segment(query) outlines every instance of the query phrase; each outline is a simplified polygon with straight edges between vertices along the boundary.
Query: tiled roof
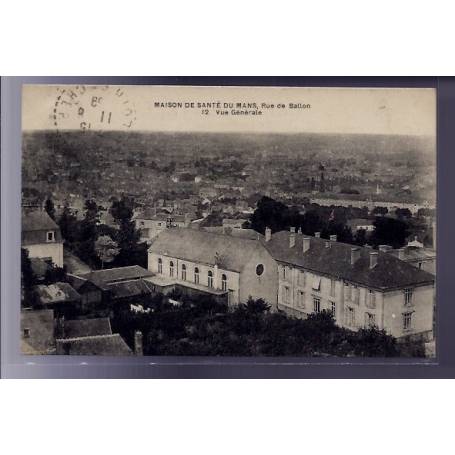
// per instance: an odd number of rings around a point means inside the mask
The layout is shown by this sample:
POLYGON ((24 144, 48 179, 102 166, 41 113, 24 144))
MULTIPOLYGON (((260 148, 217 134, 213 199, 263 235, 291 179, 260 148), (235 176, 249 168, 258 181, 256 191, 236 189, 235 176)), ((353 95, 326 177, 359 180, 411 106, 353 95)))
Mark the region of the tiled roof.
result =
POLYGON ((96 318, 92 319, 72 320, 65 320, 63 323, 63 333, 62 338, 76 338, 99 335, 111 335, 112 333, 110 322, 109 318, 96 318))
POLYGON ((57 354, 76 355, 97 355, 110 356, 131 355, 132 351, 123 339, 119 334, 113 334, 109 335, 100 335, 76 338, 57 339, 57 354))
POLYGON ((100 270, 92 271, 88 273, 78 274, 79 277, 86 279, 95 283, 95 284, 106 285, 115 282, 125 281, 135 279, 151 276, 152 274, 151 272, 137 265, 132 266, 122 267, 100 270))
POLYGON ((38 292, 41 303, 46 304, 52 304, 64 302, 75 301, 81 298, 78 293, 70 284, 63 282, 57 282, 49 285, 37 285, 35 288, 38 292))
POLYGON ((277 261, 297 265, 307 270, 342 279, 371 288, 382 290, 389 290, 424 284, 434 283, 434 276, 424 271, 420 270, 388 253, 378 251, 377 262, 376 267, 370 268, 370 252, 377 252, 369 248, 359 247, 359 259, 351 266, 351 251, 353 245, 337 242, 330 242, 330 248, 325 247, 327 240, 310 236, 310 249, 303 254, 303 234, 295 234, 295 246, 290 249, 289 242, 290 232, 283 231, 273 234, 269 242, 263 241, 264 246, 277 261))
POLYGON ((227 270, 241 272, 246 264, 254 253, 262 247, 259 241, 229 236, 221 234, 217 234, 201 230, 180 228, 176 228, 161 232, 149 248, 149 251, 157 254, 210 265, 215 265, 216 260, 215 256, 218 255, 220 267, 227 270))

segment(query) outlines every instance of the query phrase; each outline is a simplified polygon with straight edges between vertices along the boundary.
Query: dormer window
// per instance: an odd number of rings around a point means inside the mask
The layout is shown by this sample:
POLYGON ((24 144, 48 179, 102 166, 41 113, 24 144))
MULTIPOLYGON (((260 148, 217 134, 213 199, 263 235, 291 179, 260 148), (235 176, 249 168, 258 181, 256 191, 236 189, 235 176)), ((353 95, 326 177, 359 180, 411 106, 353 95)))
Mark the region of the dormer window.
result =
POLYGON ((55 232, 53 231, 48 231, 46 236, 47 242, 54 242, 55 240, 55 232))

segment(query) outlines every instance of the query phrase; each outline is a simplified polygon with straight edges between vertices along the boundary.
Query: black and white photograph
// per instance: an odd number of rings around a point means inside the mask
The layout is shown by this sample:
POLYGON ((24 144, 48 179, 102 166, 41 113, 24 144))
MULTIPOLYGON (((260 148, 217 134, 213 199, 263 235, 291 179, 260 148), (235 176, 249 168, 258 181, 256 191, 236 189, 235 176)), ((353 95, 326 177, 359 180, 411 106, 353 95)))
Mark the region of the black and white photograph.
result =
POLYGON ((185 86, 145 85, 32 85, 22 86, 22 188, 20 342, 22 355, 167 356, 345 358, 434 358, 436 354, 436 89, 428 88, 185 86))

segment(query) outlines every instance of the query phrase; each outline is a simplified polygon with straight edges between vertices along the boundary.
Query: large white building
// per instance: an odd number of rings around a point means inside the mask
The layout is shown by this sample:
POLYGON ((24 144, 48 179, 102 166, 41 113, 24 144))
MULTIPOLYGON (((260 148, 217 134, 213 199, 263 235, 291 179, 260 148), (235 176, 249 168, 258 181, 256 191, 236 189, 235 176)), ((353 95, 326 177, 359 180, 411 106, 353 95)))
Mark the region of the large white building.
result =
POLYGON ((278 308, 298 317, 305 317, 309 314, 327 310, 332 312, 338 325, 354 330, 374 325, 396 337, 400 337, 419 334, 431 339, 433 332, 433 318, 435 277, 431 274, 418 269, 388 253, 363 247, 356 247, 336 241, 336 236, 332 236, 330 240, 321 239, 318 235, 312 237, 297 233, 291 227, 291 232, 283 231, 272 235, 269 229, 266 230, 264 245, 277 262, 278 284, 278 308))
POLYGON ((149 280, 159 286, 167 286, 178 285, 190 291, 203 292, 208 294, 219 295, 225 294, 230 305, 248 301, 249 296, 256 299, 262 298, 276 308, 278 285, 276 263, 270 254, 259 239, 251 239, 236 237, 194 229, 177 229, 166 230, 160 233, 149 249, 148 256, 148 269, 156 275, 149 280))
POLYGON ((56 224, 44 210, 36 210, 23 213, 22 218, 22 247, 28 250, 30 258, 39 258, 54 264, 59 267, 63 267, 63 242, 59 226, 56 224))

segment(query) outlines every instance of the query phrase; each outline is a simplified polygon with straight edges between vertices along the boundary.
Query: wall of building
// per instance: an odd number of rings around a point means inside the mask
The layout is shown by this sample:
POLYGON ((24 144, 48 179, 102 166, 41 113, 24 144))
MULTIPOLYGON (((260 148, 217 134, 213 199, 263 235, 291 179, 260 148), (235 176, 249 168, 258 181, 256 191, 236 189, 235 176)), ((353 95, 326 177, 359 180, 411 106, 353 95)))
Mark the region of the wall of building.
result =
POLYGON ((428 336, 431 337, 433 328, 434 294, 434 285, 413 288, 412 300, 410 304, 405 305, 404 291, 400 290, 389 292, 384 294, 384 326, 387 332, 396 337, 408 336, 420 333, 424 334, 429 331, 428 336), (403 327, 403 313, 412 313, 411 320, 411 328, 406 331, 403 327))
POLYGON ((50 242, 48 243, 44 243, 28 245, 24 247, 28 250, 30 258, 52 258, 52 262, 59 267, 63 267, 63 244, 59 242, 50 242))
POLYGON ((186 268, 186 282, 195 283, 194 278, 194 271, 196 267, 199 269, 199 285, 204 286, 208 288, 208 272, 211 271, 213 275, 213 288, 222 290, 222 275, 225 274, 227 279, 227 289, 229 292, 229 303, 234 304, 238 304, 240 300, 240 277, 238 272, 230 271, 217 267, 214 265, 203 264, 171 257, 163 256, 149 251, 148 258, 148 269, 154 273, 159 274, 158 267, 158 259, 162 258, 162 276, 171 278, 170 271, 170 262, 174 262, 174 274, 172 278, 178 283, 184 285, 185 282, 182 278, 182 265, 185 264, 186 268))
POLYGON ((246 302, 250 296, 255 299, 262 298, 276 309, 277 301, 278 278, 276 262, 264 248, 258 248, 244 267, 240 276, 240 302, 246 302), (257 275, 257 265, 263 264, 264 270, 261 275, 257 275))
POLYGON ((325 310, 332 311, 332 302, 335 302, 335 319, 338 325, 355 331, 372 323, 380 329, 384 329, 390 334, 396 337, 427 333, 430 339, 433 327, 434 285, 413 288, 412 304, 406 307, 405 304, 404 289, 385 293, 373 290, 340 280, 334 280, 333 289, 330 278, 308 272, 304 272, 299 268, 278 264, 278 270, 279 275, 278 296, 279 308, 294 316, 304 317, 314 312, 314 298, 320 299, 320 311, 325 310), (407 330, 403 330, 403 315, 407 312, 413 312, 411 328, 407 330), (320 279, 320 286, 319 291, 312 288, 315 278, 320 279), (298 296, 301 291, 304 296, 303 300, 298 296), (283 274, 283 267, 286 267, 286 275, 283 274), (286 294, 286 286, 290 291, 286 294), (353 309, 353 313, 348 310, 353 309), (351 319, 350 314, 354 314, 351 319))

